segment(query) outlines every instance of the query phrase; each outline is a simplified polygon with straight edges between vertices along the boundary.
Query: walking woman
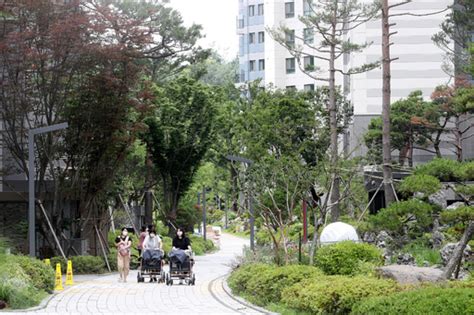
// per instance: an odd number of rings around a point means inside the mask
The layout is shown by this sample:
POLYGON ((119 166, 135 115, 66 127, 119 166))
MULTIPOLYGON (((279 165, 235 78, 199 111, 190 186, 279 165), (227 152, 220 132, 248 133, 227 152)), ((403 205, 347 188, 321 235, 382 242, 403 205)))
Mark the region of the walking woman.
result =
POLYGON ((129 237, 127 228, 123 227, 121 231, 121 235, 117 236, 115 242, 117 249, 117 264, 118 270, 120 274, 119 282, 126 282, 127 277, 129 272, 130 265, 131 249, 132 242, 129 237))

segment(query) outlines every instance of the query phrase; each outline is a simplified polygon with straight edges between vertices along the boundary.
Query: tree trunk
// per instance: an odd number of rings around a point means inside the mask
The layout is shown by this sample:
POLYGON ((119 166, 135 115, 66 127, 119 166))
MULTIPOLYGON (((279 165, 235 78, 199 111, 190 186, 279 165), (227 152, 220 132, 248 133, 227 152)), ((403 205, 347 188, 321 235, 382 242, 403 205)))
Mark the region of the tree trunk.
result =
POLYGON ((390 122, 391 90, 391 71, 390 67, 391 63, 390 54, 390 32, 388 0, 382 0, 382 33, 383 79, 382 115, 382 119, 383 123, 382 128, 382 144, 383 166, 383 179, 384 187, 385 205, 388 206, 395 201, 395 196, 392 187, 392 183, 393 177, 392 173, 391 152, 391 146, 390 131, 391 127, 390 122))
POLYGON ((153 224, 153 200, 152 196, 151 187, 153 180, 153 172, 152 174, 153 163, 151 159, 151 154, 147 151, 146 162, 145 160, 146 165, 146 169, 145 190, 145 199, 144 197, 145 205, 145 213, 144 224, 146 225, 153 224))
POLYGON ((409 167, 413 167, 413 149, 414 151, 413 139, 410 139, 409 143, 408 158, 408 163, 409 167))
POLYGON ((460 241, 453 252, 453 254, 449 261, 443 274, 444 279, 450 279, 457 266, 457 265, 461 263, 463 254, 467 244, 470 241, 474 234, 474 221, 470 221, 464 232, 462 237, 460 241))
POLYGON ((462 136, 460 120, 460 116, 456 116, 455 121, 455 131, 454 129, 455 137, 455 143, 457 160, 458 162, 462 162, 463 161, 462 142, 462 136))
MULTIPOLYGON (((331 39, 332 41, 330 51, 329 74, 329 104, 330 126, 330 160, 331 164, 330 166, 332 177, 332 190, 330 198, 331 203, 330 207, 331 211, 331 218, 332 222, 336 222, 339 218, 340 180, 339 181, 338 162, 338 139, 337 114, 335 77, 336 41, 336 26, 335 22, 332 26, 332 32, 331 39)), ((334 12, 334 19, 336 20, 337 12, 334 12)), ((334 9, 338 9, 336 5, 334 9)))

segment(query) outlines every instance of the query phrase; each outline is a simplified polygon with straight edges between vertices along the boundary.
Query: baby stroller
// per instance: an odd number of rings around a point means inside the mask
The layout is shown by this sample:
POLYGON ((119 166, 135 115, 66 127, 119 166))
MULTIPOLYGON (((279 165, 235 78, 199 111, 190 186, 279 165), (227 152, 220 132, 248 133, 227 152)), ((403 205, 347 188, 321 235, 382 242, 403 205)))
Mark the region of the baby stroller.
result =
POLYGON ((179 280, 180 282, 184 281, 187 285, 195 285, 195 275, 193 271, 194 259, 192 253, 189 257, 183 250, 173 250, 169 255, 169 272, 166 276, 166 285, 173 285, 173 280, 179 280))
POLYGON ((145 250, 143 253, 141 258, 137 276, 137 282, 145 282, 145 277, 149 277, 151 283, 154 279, 159 283, 165 282, 165 273, 163 269, 163 252, 160 250, 145 250))

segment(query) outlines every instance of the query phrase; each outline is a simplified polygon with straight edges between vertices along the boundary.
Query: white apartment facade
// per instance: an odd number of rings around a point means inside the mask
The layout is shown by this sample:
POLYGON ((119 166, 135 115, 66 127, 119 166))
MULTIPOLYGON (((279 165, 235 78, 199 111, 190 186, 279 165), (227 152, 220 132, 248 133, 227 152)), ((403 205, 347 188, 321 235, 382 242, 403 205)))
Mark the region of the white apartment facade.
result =
MULTIPOLYGON (((284 25, 295 32, 296 44, 302 44, 303 39, 311 39, 311 34, 298 18, 312 12, 306 0, 238 0, 239 12, 237 19, 237 32, 239 39, 239 81, 244 82, 261 79, 264 86, 272 85, 278 88, 295 88, 299 90, 310 90, 325 83, 311 78, 301 71, 289 52, 269 36, 266 29, 284 25)), ((422 90, 424 98, 428 99, 436 86, 451 83, 451 77, 442 70, 444 54, 432 41, 431 36, 440 30, 439 26, 445 19, 446 12, 426 16, 405 15, 392 17, 391 22, 396 24, 391 28, 398 33, 392 37, 391 57, 399 59, 392 62, 392 102, 408 96, 413 90, 422 90)), ((363 136, 371 119, 382 114, 382 69, 378 68, 366 73, 345 77, 337 75, 335 83, 341 86, 354 107, 354 119, 349 131, 349 143, 346 149, 352 156, 365 155, 366 149, 363 143, 363 136)), ((372 46, 359 53, 339 58, 337 66, 346 69, 381 59, 381 20, 377 19, 363 24, 347 34, 347 39, 355 43, 373 42, 372 46)), ((390 12, 395 15, 406 12, 417 15, 441 11, 451 4, 453 0, 413 0, 412 3, 393 8, 390 12)), ((418 162, 429 160, 434 156, 424 151, 416 151, 414 159, 418 162)), ((313 62, 324 71, 327 66, 316 59, 303 62, 313 62)), ((448 144, 444 144, 441 149, 446 156, 451 155, 448 144)), ((473 156, 474 149, 466 144, 467 155, 473 156)), ((389 4, 399 3, 399 0, 389 0, 389 4)), ((360 0, 369 4, 372 0, 360 0)), ((319 39, 314 35, 314 42, 319 39)))

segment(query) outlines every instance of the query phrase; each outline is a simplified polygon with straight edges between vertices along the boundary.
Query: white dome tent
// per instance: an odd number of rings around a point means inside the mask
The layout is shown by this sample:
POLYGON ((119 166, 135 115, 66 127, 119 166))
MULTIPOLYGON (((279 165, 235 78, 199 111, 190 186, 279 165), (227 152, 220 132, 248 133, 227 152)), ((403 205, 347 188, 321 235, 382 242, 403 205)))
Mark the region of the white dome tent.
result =
POLYGON ((328 225, 324 228, 322 232, 320 237, 320 241, 321 245, 327 245, 336 243, 341 241, 350 240, 355 242, 359 242, 359 238, 356 231, 354 227, 348 224, 341 222, 336 222, 328 225))

